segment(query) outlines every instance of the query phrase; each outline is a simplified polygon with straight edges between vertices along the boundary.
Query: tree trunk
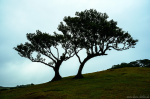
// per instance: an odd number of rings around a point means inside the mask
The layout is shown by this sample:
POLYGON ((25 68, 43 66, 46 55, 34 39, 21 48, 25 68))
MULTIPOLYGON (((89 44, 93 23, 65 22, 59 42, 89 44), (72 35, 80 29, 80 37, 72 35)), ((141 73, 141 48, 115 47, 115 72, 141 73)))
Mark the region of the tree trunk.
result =
POLYGON ((82 74, 82 71, 85 64, 89 59, 94 58, 90 56, 87 56, 80 65, 77 75, 73 78, 75 79, 79 79, 84 78, 82 74))
POLYGON ((56 81, 61 80, 62 77, 60 76, 59 69, 63 61, 58 61, 55 67, 53 68, 55 73, 54 78, 50 81, 56 81))
POLYGON ((57 71, 55 68, 55 73, 54 78, 50 81, 57 81, 61 79, 62 78, 59 73, 59 68, 57 71))
POLYGON ((73 78, 75 79, 79 79, 84 78, 82 74, 82 71, 85 64, 88 60, 94 57, 99 56, 101 55, 97 54, 91 54, 93 55, 88 55, 83 61, 80 65, 77 75, 73 78))

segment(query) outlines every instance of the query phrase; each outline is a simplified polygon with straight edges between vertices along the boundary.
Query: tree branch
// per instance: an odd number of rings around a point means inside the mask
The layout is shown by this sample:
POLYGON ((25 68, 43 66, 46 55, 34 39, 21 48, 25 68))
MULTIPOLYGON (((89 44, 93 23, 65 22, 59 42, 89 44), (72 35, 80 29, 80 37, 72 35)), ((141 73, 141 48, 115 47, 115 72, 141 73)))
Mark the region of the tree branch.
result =
POLYGON ((37 61, 30 58, 29 59, 33 62, 39 62, 44 64, 48 66, 53 68, 54 70, 54 66, 48 64, 42 61, 37 60, 39 61, 37 61))
POLYGON ((80 58, 76 51, 76 48, 75 50, 75 54, 77 57, 81 65, 81 63, 82 63, 80 58))
MULTIPOLYGON (((77 55, 75 53, 72 55, 71 56, 72 52, 67 59, 64 60, 67 60, 71 58, 75 55, 77 55)), ((79 49, 76 53, 77 53, 81 50, 83 49, 79 49)))
MULTIPOLYGON (((42 51, 40 51, 40 53, 46 56, 51 59, 55 64, 56 62, 57 61, 42 51)), ((49 52, 48 49, 47 52, 49 52)), ((42 49, 44 50, 43 47, 42 49)))
POLYGON ((59 60, 59 52, 57 47, 55 45, 54 47, 57 51, 57 57, 59 60))
POLYGON ((98 49, 96 43, 95 45, 95 52, 98 53, 97 50, 98 49))
POLYGON ((103 52, 103 53, 107 52, 105 51, 109 49, 109 44, 111 43, 107 43, 106 48, 103 52))
POLYGON ((103 52, 104 48, 104 41, 102 40, 100 45, 99 46, 99 53, 100 51, 103 52))
POLYGON ((50 47, 48 52, 57 60, 59 59, 55 57, 53 53, 52 54, 50 47))

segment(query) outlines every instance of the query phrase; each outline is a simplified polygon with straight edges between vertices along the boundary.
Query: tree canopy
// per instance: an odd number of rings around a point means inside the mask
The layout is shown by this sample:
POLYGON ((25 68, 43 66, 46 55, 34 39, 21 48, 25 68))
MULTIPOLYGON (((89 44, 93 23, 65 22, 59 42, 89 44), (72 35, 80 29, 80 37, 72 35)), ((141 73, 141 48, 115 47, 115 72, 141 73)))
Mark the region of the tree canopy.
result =
POLYGON ((28 33, 27 35, 27 39, 31 42, 26 42, 25 44, 21 44, 14 48, 14 49, 19 52, 17 53, 21 56, 29 59, 33 62, 39 62, 44 64, 54 69, 55 73, 55 76, 52 81, 58 80, 62 78, 61 77, 59 73, 59 69, 62 62, 67 60, 75 55, 75 54, 71 46, 72 46, 70 42, 63 35, 54 33, 54 35, 51 35, 47 33, 42 33, 41 31, 37 30, 36 33, 28 33), (57 53, 54 53, 52 50, 53 47, 55 49, 57 53), (46 62, 47 57, 48 58, 51 60, 48 62, 46 62), (36 57, 34 57, 34 52, 36 52, 36 57), (63 52, 60 53, 60 49, 61 51, 63 48, 63 52), (59 47, 60 45, 62 49, 57 48, 59 47))
POLYGON ((86 55, 87 55, 84 60, 81 60, 80 56, 76 53, 76 57, 77 56, 80 63, 80 65, 78 73, 76 77, 78 78, 82 78, 82 76, 81 74, 84 64, 90 59, 97 56, 106 55, 106 51, 113 49, 118 51, 122 51, 130 48, 134 48, 135 45, 138 40, 133 39, 129 33, 124 31, 120 28, 117 26, 117 22, 113 20, 108 20, 108 15, 105 13, 101 13, 96 11, 96 10, 91 9, 89 10, 82 11, 80 12, 76 12, 75 17, 67 16, 69 17, 64 17, 64 22, 61 22, 58 28, 58 30, 62 32, 65 35, 70 35, 71 39, 71 43, 73 44, 75 48, 75 50, 74 48, 75 53, 77 48, 85 49, 86 51, 86 55))

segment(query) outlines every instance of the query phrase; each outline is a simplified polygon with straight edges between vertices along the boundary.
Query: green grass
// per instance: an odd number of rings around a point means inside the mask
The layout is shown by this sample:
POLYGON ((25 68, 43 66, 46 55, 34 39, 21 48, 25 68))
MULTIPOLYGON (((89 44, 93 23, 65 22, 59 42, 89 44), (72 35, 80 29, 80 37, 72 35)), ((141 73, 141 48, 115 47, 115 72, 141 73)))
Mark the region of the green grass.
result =
POLYGON ((66 77, 59 81, 48 83, 37 85, 30 86, 23 88, 19 88, 2 91, 0 91, 0 99, 49 99, 124 99, 128 97, 140 97, 144 96, 150 98, 150 68, 130 67, 125 67, 127 68, 114 69, 98 72, 87 74, 84 75, 85 78, 81 79, 71 79, 74 77, 66 77))

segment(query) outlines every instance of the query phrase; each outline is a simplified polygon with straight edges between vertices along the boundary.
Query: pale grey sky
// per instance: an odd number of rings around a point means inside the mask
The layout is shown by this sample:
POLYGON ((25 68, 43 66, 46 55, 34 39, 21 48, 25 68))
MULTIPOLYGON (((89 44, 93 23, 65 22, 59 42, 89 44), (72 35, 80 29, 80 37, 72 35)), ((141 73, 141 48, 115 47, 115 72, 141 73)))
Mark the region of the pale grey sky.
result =
MULTIPOLYGON (((133 38, 138 39, 139 41, 134 49, 130 49, 125 51, 117 52, 119 51, 110 51, 107 56, 102 56, 94 58, 88 61, 83 70, 83 73, 87 73, 99 71, 108 69, 113 65, 122 63, 123 62, 128 62, 137 60, 142 59, 150 59, 150 48, 149 44, 150 40, 150 12, 149 14, 150 6, 150 0, 0 0, 0 86, 13 86, 32 83, 37 84, 46 82, 51 80, 54 75, 53 70, 45 65, 38 63, 33 63, 27 59, 20 57, 17 53, 13 48, 19 44, 27 41, 26 37, 26 33, 33 33, 38 29, 43 32, 52 33, 57 30, 58 24, 63 20, 64 16, 75 16, 75 11, 83 11, 87 9, 95 9, 100 12, 104 13, 105 12, 109 15, 109 19, 113 19, 118 22, 118 26, 129 32, 133 38)), ((75 57, 63 63, 60 69, 60 74, 64 77, 74 75, 76 74, 79 67, 78 59, 75 57)), ((84 57, 84 52, 81 52, 82 57, 84 57)))

